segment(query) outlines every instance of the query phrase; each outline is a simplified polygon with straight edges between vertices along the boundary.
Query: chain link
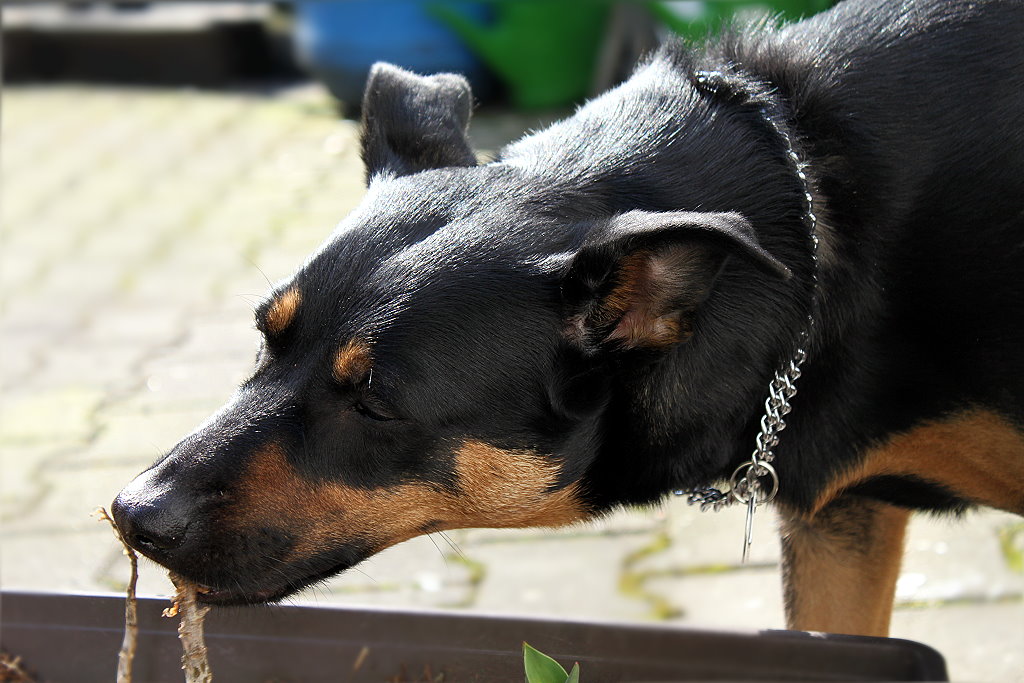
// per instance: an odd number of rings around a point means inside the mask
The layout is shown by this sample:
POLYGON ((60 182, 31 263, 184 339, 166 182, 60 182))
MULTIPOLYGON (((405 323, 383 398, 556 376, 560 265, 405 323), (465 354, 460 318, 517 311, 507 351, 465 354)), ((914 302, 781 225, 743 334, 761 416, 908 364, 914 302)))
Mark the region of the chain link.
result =
MULTIPOLYGON (((754 450, 749 461, 739 466, 733 474, 725 491, 712 487, 707 487, 674 491, 675 495, 686 495, 689 505, 699 505, 701 511, 717 510, 738 503, 747 505, 747 520, 744 540, 743 559, 745 563, 752 540, 752 520, 754 509, 771 501, 778 493, 779 479, 774 467, 770 464, 775 458, 774 448, 779 445, 779 435, 786 428, 785 416, 791 412, 791 402, 797 393, 796 383, 802 373, 801 368, 806 360, 810 332, 817 316, 818 252, 817 218, 813 210, 813 198, 805 167, 794 148, 791 135, 763 105, 759 110, 764 121, 785 145, 787 161, 801 184, 804 197, 804 209, 803 222, 810 238, 813 265, 812 274, 813 293, 806 327, 801 332, 799 344, 792 357, 779 368, 770 382, 754 450)), ((694 76, 698 85, 715 93, 721 74, 717 72, 699 72, 694 76)))

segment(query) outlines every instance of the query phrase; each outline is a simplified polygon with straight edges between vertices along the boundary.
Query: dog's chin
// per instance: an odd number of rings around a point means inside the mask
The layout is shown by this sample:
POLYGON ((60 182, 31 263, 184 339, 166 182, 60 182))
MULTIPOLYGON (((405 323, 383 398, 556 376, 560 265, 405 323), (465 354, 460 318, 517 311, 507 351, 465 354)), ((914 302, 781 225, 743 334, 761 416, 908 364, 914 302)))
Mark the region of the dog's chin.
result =
POLYGON ((301 578, 294 579, 283 585, 265 588, 223 588, 207 585, 201 582, 197 583, 197 600, 204 604, 215 606, 232 606, 259 605, 279 602, 301 591, 307 587, 325 580, 350 568, 351 564, 346 562, 326 570, 301 578))
POLYGON ((302 589, 300 588, 290 588, 259 591, 244 591, 215 589, 199 584, 197 591, 197 600, 201 603, 216 606, 236 606, 265 604, 278 602, 302 589))

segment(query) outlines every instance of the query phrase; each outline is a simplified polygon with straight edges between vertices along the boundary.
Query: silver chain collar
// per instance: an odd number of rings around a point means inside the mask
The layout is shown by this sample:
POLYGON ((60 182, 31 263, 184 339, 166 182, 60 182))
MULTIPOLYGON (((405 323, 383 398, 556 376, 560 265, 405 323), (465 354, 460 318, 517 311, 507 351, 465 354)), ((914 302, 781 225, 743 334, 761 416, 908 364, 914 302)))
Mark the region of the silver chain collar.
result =
MULTIPOLYGON (((685 495, 689 505, 699 504, 701 511, 717 510, 738 503, 746 505, 746 518, 742 557, 742 562, 747 563, 752 542, 753 516, 756 508, 772 501, 779 491, 779 476, 771 463, 775 458, 774 448, 779 444, 779 434, 787 427, 784 418, 791 410, 791 401, 797 392, 796 381, 801 377, 801 367, 806 359, 810 330, 814 323, 818 273, 818 252, 817 219, 813 211, 813 198, 805 171, 806 165, 796 153, 790 134, 777 121, 765 105, 758 108, 763 120, 785 145, 787 158, 803 189, 805 203, 803 221, 811 239, 813 265, 812 278, 815 295, 805 328, 801 331, 798 345, 793 356, 778 369, 770 383, 763 416, 750 460, 737 467, 730 478, 728 490, 709 487, 673 491, 675 495, 685 495)), ((714 93, 723 74, 718 72, 700 71, 695 74, 696 84, 714 93)))

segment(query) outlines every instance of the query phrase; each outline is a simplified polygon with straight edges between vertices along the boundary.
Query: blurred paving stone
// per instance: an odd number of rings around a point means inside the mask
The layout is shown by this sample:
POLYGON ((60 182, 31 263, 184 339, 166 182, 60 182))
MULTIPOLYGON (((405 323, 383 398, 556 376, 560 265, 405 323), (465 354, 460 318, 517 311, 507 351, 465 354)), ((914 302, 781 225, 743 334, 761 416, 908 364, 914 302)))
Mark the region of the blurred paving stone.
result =
POLYGON ((104 414, 102 427, 92 442, 75 456, 66 459, 67 466, 84 466, 87 462, 89 467, 100 466, 104 459, 122 460, 126 458, 136 458, 149 463, 165 452, 169 450, 208 418, 212 412, 201 408, 184 409, 180 411, 169 411, 166 406, 161 406, 161 412, 144 412, 134 413, 113 411, 104 414))
MULTIPOLYGON (((146 267, 134 270, 121 282, 118 301, 126 306, 141 307, 149 306, 156 310, 172 310, 195 309, 196 305, 208 305, 213 287, 225 279, 227 271, 202 266, 192 260, 177 253, 168 254, 146 267)), ((227 267, 238 264, 223 264, 227 267)))
POLYGON ((409 606, 433 608, 466 606, 472 602, 476 593, 476 566, 435 534, 430 537, 419 537, 385 550, 316 589, 299 595, 298 600, 356 605, 389 606, 409 606))
POLYGON ((239 243, 201 244, 201 238, 196 248, 189 250, 183 254, 171 254, 168 260, 200 276, 203 281, 213 283, 225 283, 223 275, 228 272, 233 272, 249 264, 244 244, 239 243))
MULTIPOLYGON (((30 92, 24 103, 25 118, 19 123, 10 120, 9 111, 19 108, 12 103, 22 99, 20 89, 17 95, 5 97, 3 131, 5 142, 3 158, 4 170, 17 168, 18 173, 15 179, 38 185, 41 177, 60 178, 62 173, 67 173, 67 164, 79 162, 82 154, 91 151, 93 142, 108 130, 122 124, 126 115, 129 120, 135 117, 132 104, 140 99, 131 97, 127 92, 95 97, 85 96, 83 103, 60 108, 44 97, 35 99, 30 92), (37 163, 41 156, 46 156, 51 163, 45 166, 37 163), (83 136, 83 124, 87 124, 90 135, 85 140, 83 136)), ((13 91, 8 89, 4 95, 11 95, 13 91)))
POLYGON ((1024 683, 1024 601, 1002 604, 950 605, 937 608, 898 610, 893 614, 891 637, 912 639, 926 644, 938 650, 946 659, 951 681, 972 682, 1024 683))
MULTIPOLYGON (((32 250, 23 250, 19 252, 12 251, 6 236, 0 231, 0 247, 5 253, 0 270, 0 286, 9 296, 13 293, 24 291, 30 282, 38 278, 42 267, 42 261, 36 257, 32 250)), ((0 311, 4 307, 0 305, 0 311)))
MULTIPOLYGON (((746 509, 738 506, 723 509, 718 512, 701 512, 698 507, 689 506, 683 497, 673 497, 665 503, 668 525, 667 533, 673 542, 665 551, 644 560, 642 564, 643 569, 653 571, 668 567, 725 567, 738 565, 741 561, 746 509)), ((770 509, 760 508, 755 515, 753 541, 750 551, 750 562, 756 564, 776 564, 779 560, 780 552, 777 517, 770 509)))
POLYGON ((14 96, 5 97, 2 125, 4 148, 1 156, 3 172, 15 169, 35 168, 31 162, 37 160, 40 154, 51 148, 70 145, 80 139, 82 121, 107 119, 123 105, 125 97, 119 98, 108 93, 99 96, 85 89, 59 89, 27 87, 18 89, 14 96), (74 100, 75 106, 65 106, 60 103, 74 100))
POLYGON ((47 463, 59 458, 60 456, 81 446, 81 442, 69 441, 52 441, 28 445, 20 445, 16 448, 10 447, 0 447, 0 530, 11 520, 31 513, 51 485, 42 472, 47 463))
POLYGON ((239 203, 229 198, 217 206, 211 207, 201 215, 197 217, 196 228, 198 236, 194 245, 195 249, 211 247, 233 250, 230 258, 235 258, 246 251, 252 244, 262 242, 273 229, 275 213, 281 210, 281 206, 267 206, 266 202, 254 203, 239 203))
MULTIPOLYGON (((88 517, 89 511, 85 511, 86 522, 81 526, 71 529, 37 531, 29 535, 12 536, 5 528, 2 538, 3 552, 0 556, 0 570, 4 589, 75 592, 122 591, 124 586, 103 581, 99 568, 116 562, 124 564, 127 574, 128 560, 122 556, 121 548, 108 527, 88 517)), ((148 587, 163 573, 158 570, 146 573, 140 583, 140 587, 148 587)), ((159 589, 153 586, 151 593, 159 589)))
POLYGON ((682 573, 676 576, 653 577, 644 582, 643 588, 654 598, 661 598, 682 612, 671 621, 703 628, 738 629, 743 628, 785 628, 780 575, 776 567, 752 565, 752 568, 725 568, 707 573, 682 573))
POLYGON ((223 404, 234 392, 239 383, 251 373, 255 355, 255 347, 234 351, 238 355, 211 360, 188 360, 172 354, 142 365, 139 378, 144 382, 144 388, 129 399, 112 404, 106 412, 107 416, 134 415, 147 415, 193 411, 208 413, 223 404))
POLYGON ((158 314, 162 311, 171 316, 192 310, 208 301, 207 295, 211 286, 211 281, 218 277, 216 273, 198 273, 193 269, 176 265, 164 259, 163 263, 129 273, 121 280, 117 300, 120 305, 131 308, 139 308, 148 307, 158 314))
POLYGON ((11 396, 3 401, 3 409, 0 413, 0 445, 7 447, 23 444, 54 442, 89 438, 95 432, 96 426, 93 419, 97 407, 103 398, 102 391, 94 388, 66 388, 11 396))
MULTIPOLYGON (((0 354, 0 411, 6 400, 10 400, 15 393, 25 393, 27 381, 43 362, 43 352, 47 345, 37 335, 23 334, 15 334, 0 322, 0 343, 2 350, 0 354)), ((43 339, 48 339, 49 335, 45 335, 43 339)))
MULTIPOLYGON (((96 522, 90 515, 99 505, 108 507, 118 491, 138 474, 143 469, 133 462, 116 466, 81 468, 65 468, 54 465, 49 466, 46 478, 47 487, 45 493, 31 509, 4 524, 3 537, 9 539, 76 531, 90 532, 96 522)), ((51 554, 57 556, 63 552, 63 548, 55 547, 51 554)))
POLYGON ((307 250, 305 255, 299 256, 297 251, 288 251, 275 247, 271 247, 262 251, 253 258, 253 262, 258 265, 258 272, 242 273, 237 281, 233 280, 226 288, 226 292, 245 293, 255 292, 262 287, 261 297, 269 292, 271 285, 266 282, 276 283, 294 274, 303 264, 306 256, 319 244, 320 240, 308 240, 314 245, 307 250))
POLYGON ((218 361, 222 363, 228 376, 242 379, 251 369, 251 364, 259 347, 260 337, 254 326, 254 317, 252 311, 239 306, 227 320, 223 320, 201 315, 195 317, 177 350, 176 356, 190 363, 206 361, 208 366, 214 366, 218 361), (237 359, 244 359, 245 367, 237 367, 237 359))
POLYGON ((76 240, 72 222, 47 218, 32 221, 34 229, 21 231, 4 228, 3 238, 4 254, 4 261, 27 261, 39 265, 52 266, 55 261, 67 259, 76 251, 76 240))
POLYGON ((43 342, 58 339, 66 339, 71 331, 82 326, 88 318, 89 311, 68 308, 62 298, 42 300, 32 296, 7 297, 0 321, 0 336, 19 338, 23 340, 34 338, 43 342))
POLYGON ((650 607, 644 602, 620 594, 620 566, 625 556, 644 544, 643 537, 598 536, 571 538, 559 537, 527 543, 511 543, 465 544, 462 549, 468 556, 485 567, 485 573, 473 606, 476 610, 524 615, 539 615, 605 619, 640 620, 649 618, 650 607))
POLYGON ((779 545, 774 513, 760 509, 754 519, 754 530, 749 565, 741 566, 742 548, 745 518, 743 508, 728 508, 718 512, 701 512, 680 498, 672 498, 665 505, 667 520, 663 531, 647 548, 631 557, 623 571, 624 582, 632 594, 644 597, 656 615, 690 624, 737 628, 745 624, 758 623, 779 627, 783 625, 780 578, 778 569, 779 545))
POLYGON ((59 268, 52 269, 44 281, 36 290, 38 296, 44 301, 49 300, 60 303, 69 308, 80 307, 85 308, 85 313, 92 314, 96 310, 90 306, 86 308, 87 303, 99 307, 117 290, 120 268, 98 268, 93 264, 76 260, 74 262, 61 264, 59 268))
POLYGON ((88 348, 101 347, 116 347, 115 353, 126 347, 132 347, 148 352, 154 347, 165 345, 185 334, 179 317, 165 310, 142 306, 127 306, 120 304, 115 306, 104 307, 96 310, 81 332, 79 338, 81 344, 88 348))
POLYGON ((146 348, 136 345, 127 345, 104 347, 83 343, 57 346, 48 350, 39 366, 23 383, 21 390, 29 389, 48 392, 61 391, 84 391, 97 390, 106 395, 123 393, 137 386, 139 382, 135 368, 147 353, 146 348))
POLYGON ((138 215, 139 212, 133 212, 129 215, 124 211, 115 222, 89 237, 80 247, 77 252, 77 257, 83 262, 91 264, 93 268, 102 267, 116 268, 120 272, 133 269, 141 262, 149 258, 153 251, 159 246, 162 236, 158 226, 154 226, 152 217, 138 215))
POLYGON ((1024 575, 1010 568, 1001 550, 999 540, 999 529, 1006 525, 1021 522, 1018 516, 991 511, 972 512, 964 519, 939 519, 922 516, 914 517, 909 530, 907 546, 896 595, 897 604, 941 603, 947 601, 993 601, 1010 598, 1024 601, 1024 575))

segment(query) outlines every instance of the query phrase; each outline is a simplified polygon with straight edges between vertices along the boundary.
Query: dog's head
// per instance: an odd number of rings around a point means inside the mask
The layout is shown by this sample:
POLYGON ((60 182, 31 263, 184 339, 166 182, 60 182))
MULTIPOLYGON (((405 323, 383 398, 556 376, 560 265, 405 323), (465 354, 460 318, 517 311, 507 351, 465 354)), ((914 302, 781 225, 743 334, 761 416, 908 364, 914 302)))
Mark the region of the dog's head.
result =
POLYGON ((479 165, 465 135, 472 102, 467 83, 456 75, 421 77, 382 65, 372 72, 364 105, 363 155, 368 167, 369 190, 362 204, 291 279, 277 287, 255 314, 263 341, 254 372, 225 407, 119 493, 112 510, 127 540, 148 557, 211 589, 206 600, 227 603, 272 601, 347 568, 381 549, 423 533, 456 528, 566 525, 600 513, 619 500, 608 484, 588 477, 604 436, 603 416, 615 397, 613 364, 625 353, 656 353, 687 343, 698 311, 729 253, 777 271, 786 270, 759 246, 748 223, 737 214, 634 210, 612 215, 600 197, 586 192, 585 179, 558 180, 558 169, 537 169, 520 160, 479 165))

